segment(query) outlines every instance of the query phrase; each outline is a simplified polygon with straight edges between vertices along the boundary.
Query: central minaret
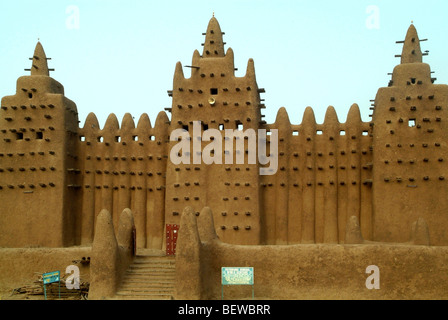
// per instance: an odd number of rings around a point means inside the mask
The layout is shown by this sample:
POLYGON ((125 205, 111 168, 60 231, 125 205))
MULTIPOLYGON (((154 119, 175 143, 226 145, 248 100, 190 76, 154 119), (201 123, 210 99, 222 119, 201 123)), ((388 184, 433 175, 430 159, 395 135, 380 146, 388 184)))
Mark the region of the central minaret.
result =
MULTIPOLYGON (((201 139, 203 133, 209 129, 219 130, 222 136, 222 150, 212 150, 211 155, 217 159, 221 159, 222 164, 205 164, 201 158, 202 152, 183 150, 190 159, 190 164, 175 165, 169 159, 167 169, 166 224, 179 224, 180 214, 187 205, 193 207, 198 214, 204 206, 210 207, 214 214, 216 231, 223 241, 236 244, 259 244, 261 240, 259 195, 259 164, 248 164, 248 138, 225 138, 226 130, 239 130, 244 133, 247 129, 258 130, 261 119, 259 91, 256 80, 253 60, 249 59, 246 75, 242 77, 235 77, 234 54, 232 49, 224 50, 223 33, 215 16, 210 21, 205 36, 204 50, 202 55, 196 50, 193 55, 190 79, 185 78, 181 62, 177 63, 174 77, 172 96, 173 100, 172 111, 171 132, 176 129, 183 129, 189 132, 191 139, 190 144, 199 143, 202 151, 212 142, 201 139), (236 158, 244 152, 244 164, 236 164, 236 158), (236 150, 237 143, 244 139, 244 150, 236 150), (233 142, 233 149, 225 150, 226 142, 233 142), (225 157, 232 155, 234 159, 233 163, 226 163, 225 157), (199 121, 201 125, 194 128, 193 124, 199 121)), ((171 149, 177 142, 171 142, 171 149)))

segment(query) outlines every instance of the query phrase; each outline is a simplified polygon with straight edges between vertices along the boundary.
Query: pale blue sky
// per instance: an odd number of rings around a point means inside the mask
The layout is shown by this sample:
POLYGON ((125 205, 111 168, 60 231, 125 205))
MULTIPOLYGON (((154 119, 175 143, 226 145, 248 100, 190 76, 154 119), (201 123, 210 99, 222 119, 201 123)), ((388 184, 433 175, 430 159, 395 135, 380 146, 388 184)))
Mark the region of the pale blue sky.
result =
MULTIPOLYGON (((244 75, 249 57, 254 59, 258 85, 267 91, 261 96, 266 99, 266 121, 274 122, 278 109, 284 105, 293 124, 300 124, 306 106, 313 107, 318 123, 322 123, 328 105, 335 106, 340 122, 345 122, 348 110, 353 103, 359 104, 364 122, 369 120, 370 99, 374 99, 379 87, 387 86, 391 77, 387 75, 400 61, 393 55, 401 53, 402 46, 394 42, 404 39, 409 26, 413 20, 421 39, 428 38, 428 42, 422 42, 422 49, 431 51, 424 61, 430 64, 440 84, 448 84, 448 47, 446 43, 448 27, 448 1, 444 0, 388 0, 313 1, 291 0, 164 1, 122 0, 18 0, 0 2, 0 96, 15 94, 16 78, 27 74, 23 68, 30 68, 30 58, 39 37, 50 60, 49 66, 56 69, 52 76, 64 85, 66 96, 76 102, 82 126, 88 113, 95 112, 102 126, 110 113, 115 113, 120 121, 126 112, 131 113, 137 122, 142 113, 148 113, 153 124, 158 113, 172 104, 166 92, 171 89, 176 61, 189 66, 195 48, 202 52, 203 34, 214 11, 225 35, 224 40, 234 50, 238 77, 244 75), (79 12, 79 21, 76 17, 70 6, 75 6, 79 12)), ((184 74, 190 75, 187 67, 184 74)))

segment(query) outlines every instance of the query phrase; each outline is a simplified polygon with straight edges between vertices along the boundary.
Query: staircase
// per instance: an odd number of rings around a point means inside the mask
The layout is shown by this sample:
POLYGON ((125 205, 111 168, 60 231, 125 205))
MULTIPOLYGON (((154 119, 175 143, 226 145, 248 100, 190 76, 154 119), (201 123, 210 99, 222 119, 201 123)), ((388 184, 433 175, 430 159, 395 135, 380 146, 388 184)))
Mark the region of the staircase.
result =
POLYGON ((173 299, 175 288, 175 258, 166 256, 137 255, 134 260, 133 264, 128 268, 121 285, 116 295, 115 299, 120 300, 169 300, 173 299))

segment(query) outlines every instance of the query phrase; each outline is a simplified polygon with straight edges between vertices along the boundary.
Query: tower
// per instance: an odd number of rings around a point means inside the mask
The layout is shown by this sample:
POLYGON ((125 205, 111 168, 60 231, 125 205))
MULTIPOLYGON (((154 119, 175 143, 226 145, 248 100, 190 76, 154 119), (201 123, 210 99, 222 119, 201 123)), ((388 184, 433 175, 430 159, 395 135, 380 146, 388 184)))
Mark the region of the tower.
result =
POLYGON ((411 230, 412 223, 423 217, 429 225, 432 245, 446 245, 448 241, 446 230, 448 222, 448 168, 446 164, 448 160, 447 131, 445 122, 447 118, 448 86, 433 84, 430 66, 422 61, 423 54, 420 47, 420 41, 415 26, 411 25, 406 36, 401 57, 401 64, 395 67, 389 87, 378 89, 373 116, 373 145, 374 149, 373 174, 374 241, 407 242, 410 236, 402 230, 411 230))
POLYGON ((16 95, 4 97, 1 102, 0 121, 1 138, 0 143, 0 202, 2 206, 0 217, 0 246, 9 247, 41 246, 50 247, 62 247, 72 245, 74 238, 74 218, 77 208, 74 200, 77 190, 73 187, 77 178, 75 167, 76 161, 76 136, 78 121, 76 105, 64 96, 64 87, 51 77, 44 49, 38 41, 32 60, 31 75, 20 77, 17 82, 16 95))
MULTIPOLYGON (((185 78, 181 62, 177 63, 174 78, 172 96, 172 118, 170 132, 182 128, 188 135, 190 150, 182 150, 182 155, 190 160, 175 165, 169 158, 167 166, 166 195, 166 224, 176 224, 180 223, 180 214, 187 205, 193 207, 197 213, 205 206, 212 207, 218 236, 225 242, 243 244, 259 244, 261 238, 259 192, 259 165, 248 161, 248 147, 253 141, 243 135, 249 130, 255 131, 259 128, 261 119, 259 89, 256 82, 253 59, 249 59, 246 75, 242 77, 235 77, 234 54, 232 49, 224 50, 223 33, 215 16, 210 20, 205 37, 205 42, 202 57, 196 49, 193 55, 190 78, 185 78), (211 164, 204 163, 203 156, 212 157, 215 161, 211 164), (212 136, 203 136, 204 132, 211 132, 220 134, 219 138, 212 136), (207 148, 214 141, 223 148, 207 148), (233 131, 237 135, 225 137, 228 130, 233 131), (238 148, 237 143, 244 143, 244 148, 238 148), (244 158, 244 163, 237 161, 238 157, 244 158), (192 147, 196 144, 200 149, 192 147)), ((179 142, 171 140, 169 151, 179 142)))

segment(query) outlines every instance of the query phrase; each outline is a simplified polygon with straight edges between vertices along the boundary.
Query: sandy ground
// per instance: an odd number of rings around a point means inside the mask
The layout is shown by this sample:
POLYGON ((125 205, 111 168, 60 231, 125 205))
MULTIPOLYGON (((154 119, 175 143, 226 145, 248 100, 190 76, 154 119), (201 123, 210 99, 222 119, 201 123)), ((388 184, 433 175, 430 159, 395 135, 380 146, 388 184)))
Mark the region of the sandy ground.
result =
MULTIPOLYGON (((44 295, 38 295, 22 294, 14 293, 14 289, 20 288, 20 287, 30 283, 29 279, 22 284, 14 287, 0 288, 0 300, 45 300, 44 295)), ((137 255, 160 256, 165 256, 165 252, 161 250, 143 249, 138 249, 137 255)), ((61 249, 42 249, 49 252, 59 251, 61 249)), ((72 300, 74 299, 69 299, 72 300)))

